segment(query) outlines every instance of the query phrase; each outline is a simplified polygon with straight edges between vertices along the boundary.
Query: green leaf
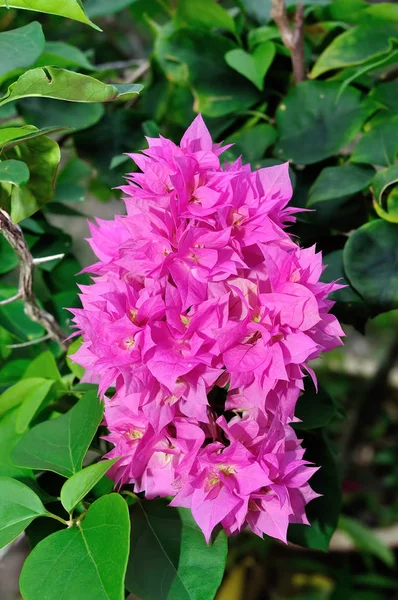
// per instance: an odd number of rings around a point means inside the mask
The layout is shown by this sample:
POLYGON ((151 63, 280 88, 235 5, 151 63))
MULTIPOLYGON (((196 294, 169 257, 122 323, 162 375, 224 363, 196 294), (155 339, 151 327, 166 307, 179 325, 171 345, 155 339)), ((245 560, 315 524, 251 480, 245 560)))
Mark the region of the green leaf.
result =
POLYGON ((349 87, 344 90, 337 103, 336 100, 340 86, 339 82, 309 81, 298 84, 292 89, 277 110, 276 118, 280 136, 276 149, 276 156, 302 164, 311 164, 322 160, 337 153, 342 147, 350 142, 360 130, 364 122, 375 109, 373 102, 361 101, 361 94, 357 89, 349 87))
POLYGON ((179 2, 177 8, 173 16, 173 21, 176 26, 180 28, 189 27, 209 29, 221 29, 235 33, 235 25, 234 21, 227 11, 213 0, 200 0, 200 9, 198 10, 197 0, 184 0, 183 2, 179 2))
POLYGON ((15 252, 3 235, 0 235, 0 253, 1 257, 0 266, 0 274, 6 273, 18 266, 19 260, 15 252))
POLYGON ((18 102, 18 108, 25 120, 39 128, 54 127, 64 128, 73 127, 74 131, 86 129, 96 124, 104 116, 104 106, 100 103, 72 103, 65 101, 46 98, 26 98, 18 102))
POLYGON ((323 169, 311 188, 309 194, 307 205, 308 208, 314 208, 318 211, 315 218, 320 221, 330 218, 330 213, 334 214, 338 214, 341 207, 351 196, 359 192, 370 185, 375 173, 374 168, 369 165, 354 165, 349 163, 342 166, 334 167, 327 167, 323 169))
MULTIPOLYGON (((13 222, 16 223, 32 215, 45 204, 52 200, 54 193, 54 182, 60 158, 60 149, 57 143, 49 137, 41 136, 23 141, 17 140, 18 147, 11 150, 7 150, 7 157, 12 158, 19 158, 28 165, 30 176, 28 183, 24 186, 20 187, 12 187, 7 201, 13 222)), ((8 195, 0 190, 0 200, 8 195)))
MULTIPOLYGON (((16 337, 18 341, 29 341, 43 336, 45 332, 44 328, 40 325, 32 321, 24 312, 24 305, 22 299, 11 303, 0 308, 0 325, 10 332, 16 337)), ((14 287, 0 287, 0 300, 7 299, 16 294, 18 290, 14 287)))
POLYGON ((75 157, 65 166, 59 175, 57 181, 56 185, 55 202, 83 202, 84 200, 86 188, 86 184, 92 173, 92 167, 87 163, 78 158, 75 157))
POLYGON ((26 469, 16 467, 11 460, 11 454, 13 449, 21 438, 21 435, 16 433, 15 427, 16 423, 17 408, 0 417, 0 476, 6 476, 18 479, 28 484, 35 481, 33 471, 26 469))
POLYGON ((63 0, 60 2, 57 0, 0 0, 0 7, 25 9, 69 18, 83 23, 89 25, 98 31, 102 30, 89 20, 85 13, 81 0, 63 0))
POLYGON ((102 418, 103 407, 98 398, 96 392, 88 392, 81 399, 69 412, 53 420, 41 423, 27 432, 14 449, 12 459, 16 465, 37 470, 49 470, 69 478, 81 469, 83 459, 102 418))
POLYGON ((388 168, 382 170, 377 173, 373 180, 372 185, 374 197, 374 207, 379 216, 392 223, 398 223, 398 211, 392 209, 396 207, 391 203, 392 194, 396 193, 398 181, 398 163, 388 168), (389 212, 385 211, 382 205, 383 201, 383 197, 391 187, 394 186, 387 200, 387 206, 390 210, 389 212))
POLYGON ((19 144, 25 141, 29 141, 42 136, 59 131, 61 128, 57 127, 53 127, 43 130, 39 130, 35 127, 30 125, 25 125, 20 127, 9 127, 0 129, 0 153, 4 153, 19 144))
POLYGON ((33 22, 29 24, 14 30, 2 32, 0 34, 0 55, 2 58, 0 65, 0 76, 17 69, 30 67, 42 53, 44 47, 45 41, 41 25, 37 22, 33 22))
POLYGON ((108 102, 120 99, 129 99, 140 92, 143 86, 139 84, 106 84, 92 77, 64 69, 49 66, 32 69, 20 76, 18 80, 10 85, 6 94, 0 100, 0 106, 12 101, 28 97, 43 97, 74 102, 108 102))
POLYGON ((49 350, 41 353, 32 361, 30 363, 24 374, 23 378, 34 377, 40 374, 41 378, 48 379, 61 381, 61 376, 58 369, 54 356, 49 350))
POLYGON ((256 45, 261 44, 267 41, 280 39, 280 32, 276 26, 263 26, 258 28, 250 30, 248 34, 248 41, 250 49, 253 49, 256 45))
POLYGON ((129 518, 127 504, 119 494, 110 494, 99 499, 92 504, 80 525, 54 533, 40 542, 29 555, 23 567, 20 579, 20 588, 24 600, 58 600, 62 597, 75 600, 124 600, 124 577, 128 558, 129 538, 129 518))
MULTIPOLYGON (((22 374, 24 373, 30 362, 30 359, 26 358, 22 358, 9 361, 0 369, 0 387, 8 387, 20 380, 22 374)), ((2 251, 0 248, 0 254, 2 251)))
MULTIPOLYGON (((21 434, 25 432, 38 411, 43 404, 54 382, 53 380, 44 379, 39 383, 32 386, 28 394, 24 398, 18 409, 16 419, 16 432, 21 434)), ((35 381, 33 380, 25 379, 21 381, 35 381)))
POLYGON ((16 160, 6 160, 0 163, 0 182, 8 183, 16 186, 20 186, 28 182, 30 174, 27 166, 24 162, 16 160))
POLYGON ((304 430, 310 430, 326 426, 336 414, 336 406, 324 387, 320 386, 317 393, 311 380, 306 385, 305 390, 298 400, 295 412, 295 417, 299 418, 302 422, 293 424, 295 429, 304 430))
POLYGON ((78 379, 82 379, 85 369, 75 362, 69 357, 78 351, 82 344, 84 338, 80 337, 72 342, 68 349, 68 355, 66 359, 67 364, 70 370, 78 379))
POLYGON ((232 41, 223 36, 206 31, 186 28, 167 34, 163 33, 159 35, 155 43, 155 53, 163 71, 169 80, 181 86, 191 88, 195 98, 194 110, 210 117, 220 117, 249 107, 255 103, 259 96, 255 88, 244 78, 236 73, 220 60, 215 60, 215 56, 223 56, 228 52, 237 47, 232 41))
POLYGON ((41 67, 54 66, 64 68, 68 68, 72 67, 77 68, 82 68, 88 70, 95 70, 95 66, 90 62, 85 54, 78 48, 72 45, 62 42, 46 42, 44 46, 44 50, 34 65, 37 67, 41 67))
POLYGON ((261 159, 267 148, 271 146, 276 140, 277 136, 277 132, 271 125, 265 124, 259 124, 250 129, 238 131, 224 140, 226 144, 235 144, 222 155, 224 159, 232 162, 241 155, 244 163, 252 163, 261 159))
POLYGON ((0 477, 0 548, 4 547, 20 535, 24 530, 36 517, 48 514, 40 499, 30 488, 16 480, 6 477, 0 477))
POLYGON ((330 70, 360 65, 370 59, 376 59, 392 50, 394 39, 398 39, 398 31, 393 25, 387 26, 385 25, 378 27, 373 24, 368 25, 364 24, 353 28, 341 34, 337 37, 328 45, 315 64, 309 76, 315 78, 330 70))
POLYGON ((226 53, 225 59, 229 66, 248 79, 261 91, 264 87, 264 78, 273 61, 275 54, 275 47, 274 43, 270 41, 266 41, 256 46, 252 53, 250 54, 240 48, 234 49, 226 53))
POLYGON ((36 397, 36 396, 44 398, 48 391, 44 391, 47 385, 47 381, 43 378, 39 377, 30 377, 26 379, 22 379, 14 385, 10 387, 0 395, 0 417, 13 408, 22 404, 26 400, 32 397, 36 397))
POLYGON ((362 226, 351 234, 344 248, 344 268, 351 285, 364 299, 368 304, 382 311, 387 311, 398 307, 398 275, 396 267, 398 263, 398 224, 389 223, 383 220, 376 220, 362 226))
POLYGON ((67 512, 71 513, 76 506, 87 494, 101 479, 118 459, 118 458, 111 460, 106 460, 89 466, 78 472, 66 481, 61 489, 61 495, 60 493, 61 502, 67 512))
POLYGON ((310 461, 321 467, 310 479, 311 488, 323 496, 313 500, 306 508, 306 515, 311 525, 291 524, 288 531, 288 540, 305 547, 324 551, 328 550, 330 540, 337 526, 341 502, 341 487, 335 458, 325 437, 318 431, 309 431, 299 436, 304 438, 303 445, 306 450, 305 459, 310 461))
POLYGON ((382 121, 378 119, 372 120, 369 125, 369 129, 365 132, 359 141, 351 157, 351 162, 370 163, 378 165, 387 166, 392 164, 398 152, 398 115, 395 115, 390 118, 382 121))
POLYGON ((122 10, 137 1, 135 0, 85 0, 85 9, 88 16, 93 18, 94 17, 104 16, 118 12, 122 10))
POLYGON ((389 548, 373 533, 371 529, 365 526, 360 522, 355 519, 342 515, 339 520, 339 528, 351 537, 357 547, 358 551, 375 556, 389 567, 393 568, 395 564, 395 557, 393 551, 389 548))
POLYGON ((390 108, 397 112, 398 112, 398 81, 392 81, 390 82, 381 84, 371 90, 370 97, 374 100, 381 103, 385 108, 390 108))
POLYGON ((131 508, 131 520, 132 524, 130 556, 125 585, 130 592, 145 600, 210 600, 214 598, 223 576, 227 554, 227 542, 225 533, 221 532, 211 546, 207 546, 202 533, 188 509, 167 507, 162 501, 139 501, 131 508), (148 568, 154 575, 148 578, 148 568))

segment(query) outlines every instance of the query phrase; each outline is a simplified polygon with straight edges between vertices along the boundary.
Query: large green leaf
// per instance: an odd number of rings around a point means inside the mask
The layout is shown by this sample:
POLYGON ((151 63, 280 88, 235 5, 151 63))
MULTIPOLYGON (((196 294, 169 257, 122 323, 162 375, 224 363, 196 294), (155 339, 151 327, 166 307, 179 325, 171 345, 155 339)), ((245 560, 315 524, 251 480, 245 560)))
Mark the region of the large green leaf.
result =
POLYGON ((62 0, 62 3, 58 0, 0 0, 0 7, 11 8, 16 8, 29 10, 46 13, 69 18, 89 25, 100 32, 100 28, 90 21, 85 13, 81 0, 62 0))
POLYGON ((61 494, 60 496, 62 504, 67 512, 71 513, 76 506, 99 481, 107 472, 110 468, 118 459, 106 460, 89 466, 78 472, 67 480, 61 489, 61 494))
MULTIPOLYGON (((53 386, 54 381, 50 379, 42 379, 40 384, 32 385, 32 388, 24 398, 18 409, 16 419, 16 432, 21 434, 25 432, 36 414, 45 402, 47 396, 53 386)), ((23 382, 28 382, 30 379, 24 379, 23 382)))
POLYGON ((94 65, 90 62, 85 54, 78 48, 63 42, 46 42, 44 46, 44 50, 36 62, 36 66, 39 67, 54 66, 64 68, 76 67, 88 70, 95 70, 94 65))
POLYGON ((24 125, 20 127, 6 127, 0 129, 0 154, 4 153, 22 142, 32 140, 38 137, 59 131, 59 127, 53 127, 43 130, 39 130, 35 127, 30 125, 24 125))
POLYGON ((255 47, 251 54, 240 48, 233 49, 226 53, 225 59, 229 66, 248 79, 261 91, 264 87, 264 78, 273 61, 275 54, 275 44, 271 41, 265 41, 255 47))
POLYGON ((374 534, 370 528, 365 526, 358 520, 348 517, 342 515, 339 520, 339 528, 352 538, 358 551, 372 555, 378 558, 388 566, 393 568, 395 564, 395 559, 394 552, 379 539, 379 537, 374 534))
POLYGON ((235 144, 222 155, 227 161, 231 161, 241 156, 244 163, 252 163, 255 161, 261 160, 267 148, 275 142, 277 137, 277 132, 270 124, 260 124, 248 129, 239 131, 226 138, 225 144, 235 144))
POLYGON ((61 378, 54 356, 49 350, 40 353, 33 361, 31 361, 23 376, 25 378, 30 377, 34 377, 40 375, 40 377, 57 381, 59 381, 61 378))
POLYGON ((337 102, 340 84, 336 82, 308 81, 297 85, 292 89, 278 108, 276 118, 280 135, 280 139, 276 147, 276 156, 302 164, 312 164, 335 154, 357 134, 365 121, 375 109, 373 102, 362 101, 360 92, 356 89, 349 87, 344 90, 337 102))
POLYGON ((232 41, 225 37, 208 31, 187 28, 178 30, 169 34, 165 32, 159 35, 155 44, 156 55, 163 70, 168 78, 179 85, 188 86, 192 89, 195 99, 194 110, 210 117, 220 117, 251 106, 258 98, 258 93, 253 85, 228 67, 226 63, 220 60, 214 60, 218 56, 223 56, 231 50, 237 47, 232 41))
POLYGON ((30 123, 41 129, 49 127, 71 127, 76 131, 91 127, 97 123, 104 115, 104 106, 100 103, 72 103, 65 101, 37 97, 35 98, 26 98, 18 102, 18 108, 21 115, 30 123))
POLYGON ((43 400, 48 391, 47 386, 47 380, 41 377, 30 377, 25 379, 22 379, 14 385, 10 387, 0 395, 0 417, 13 408, 20 405, 31 398, 41 397, 43 400))
POLYGON ((393 46, 393 42, 398 36, 398 30, 393 26, 385 25, 378 27, 373 24, 366 25, 364 24, 353 28, 343 33, 334 39, 332 43, 328 45, 315 64, 311 72, 311 77, 315 78, 330 70, 335 69, 360 65, 370 59, 380 58, 380 56, 389 52, 393 46))
POLYGON ((305 547, 327 551, 331 537, 337 526, 341 502, 341 487, 335 458, 325 437, 319 431, 314 430, 306 432, 299 436, 304 438, 303 445, 306 449, 305 458, 321 468, 311 477, 310 484, 313 490, 323 496, 315 499, 306 507, 307 517, 311 525, 291 524, 288 531, 288 540, 305 547))
POLYGON ((120 99, 128 99, 142 90, 142 84, 106 84, 90 76, 50 66, 32 69, 20 76, 18 80, 10 85, 6 94, 0 100, 0 106, 12 101, 28 97, 43 97, 74 102, 108 102, 120 99))
POLYGON ((20 68, 27 68, 33 64, 43 51, 45 40, 41 25, 37 22, 33 22, 29 24, 14 30, 2 32, 0 34, 0 54, 1 58, 0 69, 0 76, 20 68))
POLYGON ((234 21, 228 12, 221 6, 212 0, 200 0, 200 9, 198 10, 197 0, 185 0, 178 3, 177 8, 173 16, 173 21, 177 27, 189 27, 209 29, 222 29, 235 33, 235 25, 234 21))
POLYGON ((144 600, 212 600, 221 582, 224 571, 227 552, 227 542, 225 533, 221 532, 211 546, 207 546, 202 532, 195 522, 189 510, 168 507, 161 501, 139 501, 131 508, 131 543, 129 563, 126 578, 126 586, 128 590, 144 600), (147 577, 150 570, 154 575, 147 577))
POLYGON ((370 97, 379 102, 386 108, 390 108, 398 112, 398 81, 391 81, 386 83, 383 83, 372 89, 370 97))
POLYGON ((354 194, 364 189, 370 185, 375 174, 374 168, 369 165, 354 165, 349 163, 342 166, 336 167, 327 167, 323 169, 311 188, 307 205, 312 207, 319 203, 346 197, 354 194))
POLYGON ((378 118, 371 121, 369 128, 359 141, 352 155, 351 161, 361 163, 370 163, 383 166, 388 166, 393 163, 398 153, 398 116, 396 114, 382 121, 378 118))
POLYGON ((17 147, 7 150, 7 158, 19 158, 28 165, 30 176, 28 183, 21 187, 10 186, 0 191, 0 197, 6 205, 11 215, 13 222, 18 222, 30 216, 53 198, 54 192, 54 182, 60 158, 60 150, 57 142, 46 136, 41 136, 25 140, 16 140, 17 147))
POLYGON ((6 477, 0 477, 0 548, 4 547, 18 536, 36 517, 46 515, 47 512, 40 499, 31 489, 17 480, 6 477))
POLYGON ((40 542, 29 555, 23 567, 20 579, 20 588, 24 600, 57 600, 61 598, 77 600, 124 600, 124 577, 127 565, 129 542, 129 518, 127 504, 119 494, 110 494, 99 499, 93 503, 81 523, 70 528, 54 533, 40 542))
POLYGON ((5 476, 15 478, 29 484, 30 482, 35 481, 33 471, 21 468, 15 466, 11 460, 11 454, 14 447, 21 438, 21 435, 16 433, 15 429, 16 421, 17 407, 0 418, 0 476, 5 476))
POLYGON ((398 274, 396 266, 398 262, 398 225, 381 220, 376 220, 362 226, 351 234, 344 248, 344 268, 351 285, 364 299, 370 305, 379 310, 390 310, 398 307, 398 274))
POLYGON ((0 182, 7 183, 17 186, 23 185, 28 181, 30 176, 28 167, 24 162, 16 160, 6 160, 1 162, 0 163, 0 182))
POLYGON ((102 418, 103 408, 97 397, 96 392, 92 391, 85 394, 77 404, 64 415, 50 421, 41 423, 26 433, 24 437, 19 441, 12 454, 12 459, 17 466, 40 470, 50 470, 68 478, 81 469, 83 460, 92 439, 102 418))

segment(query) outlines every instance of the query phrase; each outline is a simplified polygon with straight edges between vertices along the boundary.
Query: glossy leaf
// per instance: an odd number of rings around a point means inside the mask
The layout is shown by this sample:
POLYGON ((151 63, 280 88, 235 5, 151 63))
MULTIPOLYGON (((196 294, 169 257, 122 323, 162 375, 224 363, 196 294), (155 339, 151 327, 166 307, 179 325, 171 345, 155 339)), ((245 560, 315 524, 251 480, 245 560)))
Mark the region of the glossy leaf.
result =
POLYGON ((371 163, 376 165, 387 166, 391 165, 398 153, 398 115, 395 115, 390 118, 381 121, 378 119, 370 123, 370 128, 367 130, 359 141, 352 155, 351 161, 361 163, 371 163))
POLYGON ((206 31, 186 28, 175 31, 167 35, 159 35, 155 45, 155 53, 166 76, 172 81, 179 85, 191 87, 194 93, 194 110, 210 117, 218 117, 230 114, 248 107, 254 103, 258 97, 258 92, 247 80, 229 68, 227 64, 214 60, 214 56, 223 55, 237 47, 232 41, 220 35, 206 31))
POLYGON ((375 59, 389 52, 392 48, 394 39, 398 39, 398 31, 392 26, 385 25, 378 27, 373 24, 368 25, 364 24, 353 28, 343 33, 334 39, 332 43, 328 45, 315 64, 311 72, 311 77, 315 78, 330 70, 360 65, 370 59, 375 59))
POLYGON ((21 435, 16 433, 15 427, 16 423, 17 407, 0 417, 0 476, 11 477, 22 481, 27 484, 31 484, 31 482, 35 482, 33 471, 27 469, 16 467, 11 460, 11 454, 15 446, 21 438, 21 435))
POLYGON ((103 408, 95 392, 87 392, 76 405, 65 414, 53 420, 41 423, 27 432, 14 449, 12 459, 17 466, 39 470, 50 470, 68 478, 81 469, 84 456, 102 418, 103 408))
POLYGON ((123 581, 127 563, 129 542, 129 518, 127 505, 124 499, 117 494, 110 494, 99 499, 91 505, 81 524, 52 534, 43 540, 32 550, 23 567, 20 579, 20 588, 24 600, 58 600, 63 597, 75 600, 124 600, 124 588, 123 581))
POLYGON ((0 417, 13 408, 22 404, 25 400, 37 395, 39 398, 44 392, 43 399, 47 393, 45 390, 47 383, 46 379, 39 377, 30 377, 26 379, 22 379, 14 385, 9 388, 0 395, 0 417))
MULTIPOLYGON (((54 381, 49 379, 44 379, 38 384, 32 386, 28 394, 24 398, 18 409, 16 419, 16 432, 21 434, 25 432, 29 425, 44 402, 53 385, 54 381)), ((32 381, 33 380, 25 379, 19 383, 32 381)))
POLYGON ((383 220, 376 220, 362 226, 351 234, 344 248, 344 265, 346 273, 352 286, 364 299, 369 305, 384 311, 398 308, 398 276, 396 266, 398 262, 398 224, 389 223, 383 220))
POLYGON ((311 478, 310 482, 311 488, 322 496, 311 501, 306 508, 306 515, 311 525, 291 524, 288 530, 288 540, 301 546, 324 551, 328 550, 330 540, 337 526, 341 502, 341 487, 335 458, 325 437, 318 431, 310 431, 299 436, 304 438, 303 445, 306 449, 304 458, 321 467, 311 478))
POLYGON ((0 154, 4 153, 22 142, 29 141, 42 136, 59 131, 60 127, 53 127, 43 130, 39 130, 35 127, 30 125, 25 125, 20 127, 7 127, 0 129, 0 154))
POLYGON ((264 78, 273 61, 275 54, 275 47, 274 43, 270 41, 266 41, 256 46, 251 54, 239 48, 226 52, 225 59, 229 66, 248 79, 261 91, 264 87, 264 78))
POLYGON ((342 515, 339 520, 339 528, 347 534, 354 542, 358 551, 375 556, 389 567, 394 567, 395 563, 395 559, 394 552, 375 535, 370 528, 365 526, 358 520, 342 515))
POLYGON ((0 0, 0 7, 11 8, 16 8, 29 10, 56 15, 72 19, 88 25, 101 32, 100 28, 90 21, 86 15, 81 0, 63 0, 60 2, 57 0, 0 0))
POLYGON ((320 174, 311 188, 308 202, 308 206, 345 196, 354 194, 364 189, 370 185, 375 174, 375 169, 368 165, 355 165, 349 164, 337 167, 328 167, 322 170, 320 174))
POLYGON ((290 91, 283 102, 279 105, 276 116, 277 124, 280 134, 280 139, 275 150, 276 156, 302 164, 312 164, 335 154, 357 134, 366 120, 374 110, 374 104, 366 100, 362 101, 360 92, 356 89, 349 87, 344 90, 338 101, 336 101, 340 85, 336 82, 322 82, 309 81, 299 84, 290 91), (306 110, 301 110, 304 105, 306 110))
POLYGON ((36 377, 40 375, 40 377, 57 381, 61 381, 61 376, 57 366, 57 364, 53 354, 48 350, 41 353, 32 361, 30 363, 23 376, 24 378, 31 377, 36 377))
POLYGON ((78 472, 67 480, 62 487, 60 496, 62 504, 67 512, 71 513, 76 506, 101 479, 118 459, 117 458, 112 460, 106 460, 89 466, 78 472))
POLYGON ((206 545, 202 532, 195 522, 189 510, 168 507, 161 501, 137 501, 131 509, 131 544, 129 562, 126 578, 126 586, 129 591, 144 600, 212 600, 222 580, 227 553, 227 542, 225 533, 221 532, 210 546, 206 545), (149 570, 158 575, 153 577, 147 576, 149 570))
POLYGON ((30 67, 42 53, 44 47, 45 41, 41 25, 37 22, 33 22, 29 24, 14 30, 0 32, 0 54, 1 58, 0 69, 0 76, 17 69, 30 67))
POLYGON ((64 69, 48 66, 50 67, 32 69, 20 76, 18 80, 10 85, 5 95, 0 100, 0 106, 12 101, 28 97, 43 97, 74 102, 108 102, 120 99, 128 99, 141 91, 142 86, 138 84, 106 84, 92 77, 64 69))
POLYGON ((40 499, 31 489, 17 480, 6 477, 0 477, 0 548, 4 547, 20 535, 24 530, 36 517, 46 515, 47 512, 40 499))
POLYGON ((185 0, 179 3, 173 17, 174 24, 178 27, 194 27, 208 29, 222 29, 235 33, 235 25, 234 21, 228 12, 223 7, 212 0, 200 0, 200 9, 196 0, 185 0))
POLYGON ((30 174, 27 166, 24 162, 16 160, 6 160, 1 162, 0 163, 0 182, 7 183, 17 186, 25 184, 29 179, 30 174))

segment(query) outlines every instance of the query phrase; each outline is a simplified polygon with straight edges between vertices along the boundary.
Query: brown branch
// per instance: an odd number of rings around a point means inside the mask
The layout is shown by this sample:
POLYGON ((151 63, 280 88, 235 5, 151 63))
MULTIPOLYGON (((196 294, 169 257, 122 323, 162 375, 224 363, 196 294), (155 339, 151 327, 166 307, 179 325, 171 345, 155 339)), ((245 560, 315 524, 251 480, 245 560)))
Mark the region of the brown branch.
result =
POLYGON ((22 298, 25 313, 31 320, 40 324, 45 328, 50 338, 62 345, 65 344, 66 335, 54 318, 50 313, 40 307, 33 292, 33 274, 35 263, 27 245, 21 229, 18 225, 13 224, 9 215, 4 210, 0 209, 0 231, 18 256, 20 264, 19 287, 18 293, 13 297, 2 302, 3 305, 22 298))
POLYGON ((303 34, 304 18, 304 8, 302 3, 298 3, 295 16, 295 25, 294 29, 291 28, 285 5, 284 0, 272 0, 271 15, 277 26, 281 34, 284 45, 290 50, 293 69, 294 79, 296 84, 306 79, 306 70, 304 48, 304 38, 303 34))

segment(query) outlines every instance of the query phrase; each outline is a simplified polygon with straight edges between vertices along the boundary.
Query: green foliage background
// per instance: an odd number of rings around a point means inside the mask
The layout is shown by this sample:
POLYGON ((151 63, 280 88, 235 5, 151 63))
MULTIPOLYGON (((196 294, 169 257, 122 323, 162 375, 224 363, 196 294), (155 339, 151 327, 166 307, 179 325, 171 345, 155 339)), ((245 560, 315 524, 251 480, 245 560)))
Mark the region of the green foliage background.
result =
MULTIPOLYGON (((226 578, 217 597, 221 600, 271 598, 336 599, 389 597, 397 584, 393 577, 394 555, 367 526, 391 526, 398 517, 398 506, 392 492, 398 484, 397 446, 390 434, 398 418, 389 404, 397 400, 387 381, 397 351, 398 265, 398 6, 394 3, 369 3, 362 0, 304 0, 304 57, 309 79, 295 84, 290 54, 271 15, 271 0, 65 0, 0 0, 0 204, 20 226, 34 258, 62 255, 35 267, 34 290, 39 303, 55 316, 67 334, 70 322, 64 307, 79 306, 76 283, 89 283, 87 275, 76 275, 86 261, 71 234, 84 217, 123 211, 116 188, 133 165, 125 153, 145 148, 145 137, 161 134, 177 141, 198 112, 202 113, 215 140, 235 144, 224 156, 230 162, 240 155, 256 169, 289 160, 294 191, 292 204, 303 208, 293 229, 304 245, 316 244, 325 256, 324 281, 341 278, 348 287, 334 293, 336 315, 349 327, 367 334, 381 363, 373 382, 344 373, 344 353, 336 352, 316 369, 322 386, 317 396, 309 384, 298 405, 299 430, 310 459, 323 467, 313 478, 313 488, 324 496, 309 506, 310 528, 291 526, 288 536, 293 543, 319 551, 315 554, 289 550, 244 534, 230 541, 226 578), (349 558, 322 556, 337 526, 353 540, 359 553, 349 558), (359 452, 370 447, 373 458, 364 475, 358 474, 359 452), (341 364, 338 378, 332 373, 335 363, 341 364), (341 479, 343 483, 343 513, 341 517, 341 479)), ((0 307, 0 543, 4 547, 26 529, 32 549, 21 572, 20 587, 24 600, 120 600, 130 591, 143 600, 212 600, 221 584, 227 557, 227 541, 221 532, 208 548, 188 511, 167 508, 161 501, 148 502, 129 493, 115 494, 100 459, 106 450, 101 427, 102 410, 94 387, 79 383, 82 371, 55 341, 40 341, 46 330, 25 315, 22 299, 0 307)), ((19 261, 7 241, 0 235, 0 302, 17 294, 19 261)), ((297 2, 284 2, 292 29, 297 2)))

